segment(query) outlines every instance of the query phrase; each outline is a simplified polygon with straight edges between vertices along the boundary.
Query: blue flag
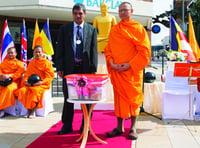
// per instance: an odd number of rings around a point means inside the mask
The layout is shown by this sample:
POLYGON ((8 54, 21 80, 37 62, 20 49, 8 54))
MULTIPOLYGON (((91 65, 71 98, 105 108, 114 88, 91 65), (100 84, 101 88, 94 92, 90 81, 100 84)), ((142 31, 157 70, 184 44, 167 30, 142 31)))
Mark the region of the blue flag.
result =
POLYGON ((178 43, 176 38, 177 34, 177 32, 175 24, 175 19, 174 21, 173 17, 170 17, 170 49, 177 51, 178 51, 178 43))

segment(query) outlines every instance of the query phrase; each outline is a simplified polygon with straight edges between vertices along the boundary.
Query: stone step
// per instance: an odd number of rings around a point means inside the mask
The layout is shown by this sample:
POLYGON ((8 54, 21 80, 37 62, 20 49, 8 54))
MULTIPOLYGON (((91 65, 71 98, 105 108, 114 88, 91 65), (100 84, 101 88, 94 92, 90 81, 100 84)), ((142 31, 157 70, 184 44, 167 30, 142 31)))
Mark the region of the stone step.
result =
POLYGON ((58 92, 56 91, 61 92, 63 91, 63 90, 62 86, 58 86, 58 87, 53 85, 52 88, 52 92, 58 92))
POLYGON ((55 97, 63 97, 63 91, 62 84, 62 80, 57 74, 57 73, 55 69, 55 76, 53 80, 51 85, 52 89, 52 96, 55 97))
POLYGON ((51 84, 56 85, 62 85, 62 81, 58 81, 56 80, 51 82, 53 83, 51 84))
POLYGON ((63 97, 63 95, 64 97, 63 92, 52 92, 52 96, 55 97, 63 97))

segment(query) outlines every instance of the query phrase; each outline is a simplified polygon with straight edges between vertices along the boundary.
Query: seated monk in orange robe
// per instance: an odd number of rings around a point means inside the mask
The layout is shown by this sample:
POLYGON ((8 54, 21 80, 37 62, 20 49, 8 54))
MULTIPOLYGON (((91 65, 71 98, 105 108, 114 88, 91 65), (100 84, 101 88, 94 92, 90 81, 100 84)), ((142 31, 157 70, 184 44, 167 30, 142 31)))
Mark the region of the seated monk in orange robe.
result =
POLYGON ((35 59, 34 59, 29 63, 26 71, 24 77, 23 81, 22 83, 26 86, 24 86, 15 92, 16 96, 17 96, 19 101, 24 105, 24 107, 28 109, 28 112, 26 116, 24 117, 34 117, 35 115, 35 110, 43 107, 43 96, 45 91, 49 89, 52 81, 54 77, 54 71, 52 65, 52 63, 48 60, 44 58, 43 57, 43 50, 41 46, 35 46, 33 53, 35 59), (41 80, 36 83, 32 85, 28 82, 28 79, 30 75, 35 74, 40 76, 41 80))
POLYGON ((15 104, 15 100, 14 91, 19 88, 18 87, 22 76, 24 72, 24 64, 20 61, 16 59, 17 53, 15 48, 13 47, 12 47, 7 50, 7 55, 8 59, 5 59, 0 65, 0 79, 1 81, 6 79, 11 78, 13 79, 12 83, 4 87, 5 86, 0 86, 0 117, 3 117, 4 115, 4 111, 2 110, 10 106, 14 106, 15 104))
POLYGON ((142 85, 143 77, 143 70, 146 66, 148 64, 151 53, 150 46, 150 42, 147 34, 145 30, 142 25, 135 21, 131 20, 131 15, 133 12, 132 5, 128 2, 122 2, 119 7, 119 14, 121 21, 116 25, 112 27, 109 37, 108 43, 105 49, 105 53, 107 66, 114 92, 114 98, 115 114, 117 117, 117 127, 111 132, 107 132, 107 137, 113 137, 121 135, 124 131, 123 118, 127 118, 131 117, 131 125, 129 133, 129 139, 133 140, 137 139, 136 127, 135 126, 137 117, 140 111, 140 106, 142 105, 143 99, 142 85))

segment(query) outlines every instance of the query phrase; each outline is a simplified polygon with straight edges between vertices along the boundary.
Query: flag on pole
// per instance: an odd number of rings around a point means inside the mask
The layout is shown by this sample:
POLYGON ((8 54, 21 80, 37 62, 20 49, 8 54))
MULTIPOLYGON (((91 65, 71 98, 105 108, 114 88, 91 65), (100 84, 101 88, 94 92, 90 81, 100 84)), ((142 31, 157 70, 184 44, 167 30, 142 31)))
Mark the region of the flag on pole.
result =
POLYGON ((7 20, 5 20, 5 21, 2 37, 1 48, 0 59, 0 63, 4 61, 7 57, 7 50, 11 47, 15 47, 14 44, 12 37, 10 33, 10 31, 8 27, 7 20))
POLYGON ((192 61, 196 61, 195 57, 188 41, 186 37, 181 29, 172 16, 170 16, 170 46, 171 50, 180 51, 187 54, 187 58, 186 60, 192 61))
POLYGON ((40 33, 38 23, 36 19, 35 28, 33 40, 32 47, 33 50, 35 46, 38 45, 42 46, 42 38, 40 37, 40 33))
POLYGON ((189 13, 189 42, 192 49, 195 57, 196 59, 196 61, 200 61, 200 51, 198 43, 196 39, 196 38, 193 26, 191 15, 189 13))
POLYGON ((25 68, 27 65, 27 37, 25 24, 25 20, 23 18, 23 21, 21 33, 21 60, 24 64, 25 68))
POLYGON ((177 51, 179 50, 178 47, 178 43, 176 38, 177 32, 175 25, 175 20, 174 22, 171 16, 170 18, 170 49, 177 51))
POLYGON ((40 34, 40 35, 42 39, 42 43, 44 51, 47 55, 54 55, 54 51, 53 49, 51 37, 49 27, 49 19, 47 19, 46 23, 44 25, 40 34))

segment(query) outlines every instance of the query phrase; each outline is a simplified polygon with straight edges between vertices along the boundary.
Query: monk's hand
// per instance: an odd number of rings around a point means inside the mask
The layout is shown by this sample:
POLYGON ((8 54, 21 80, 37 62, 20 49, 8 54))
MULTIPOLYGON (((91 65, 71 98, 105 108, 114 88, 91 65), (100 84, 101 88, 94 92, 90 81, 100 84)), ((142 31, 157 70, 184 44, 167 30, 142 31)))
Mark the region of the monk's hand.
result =
POLYGON ((29 81, 26 81, 24 82, 25 86, 29 86, 28 87, 32 85, 29 83, 27 82, 29 81))
POLYGON ((12 76, 9 74, 5 74, 4 77, 6 79, 10 78, 12 76))
POLYGON ((0 81, 4 80, 3 79, 3 75, 0 75, 0 81))
POLYGON ((62 71, 58 71, 57 73, 61 79, 62 78, 64 77, 64 72, 62 71))
POLYGON ((34 82, 33 86, 38 86, 43 84, 43 82, 41 81, 39 81, 35 83, 34 82))
POLYGON ((117 72, 119 70, 120 66, 119 64, 115 64, 112 62, 110 62, 111 68, 115 69, 117 72))
POLYGON ((123 63, 119 65, 118 73, 119 72, 127 71, 130 67, 130 64, 128 63, 123 63))
POLYGON ((9 74, 2 74, 1 76, 0 74, 0 80, 2 80, 0 81, 5 80, 11 77, 11 75, 9 74))

